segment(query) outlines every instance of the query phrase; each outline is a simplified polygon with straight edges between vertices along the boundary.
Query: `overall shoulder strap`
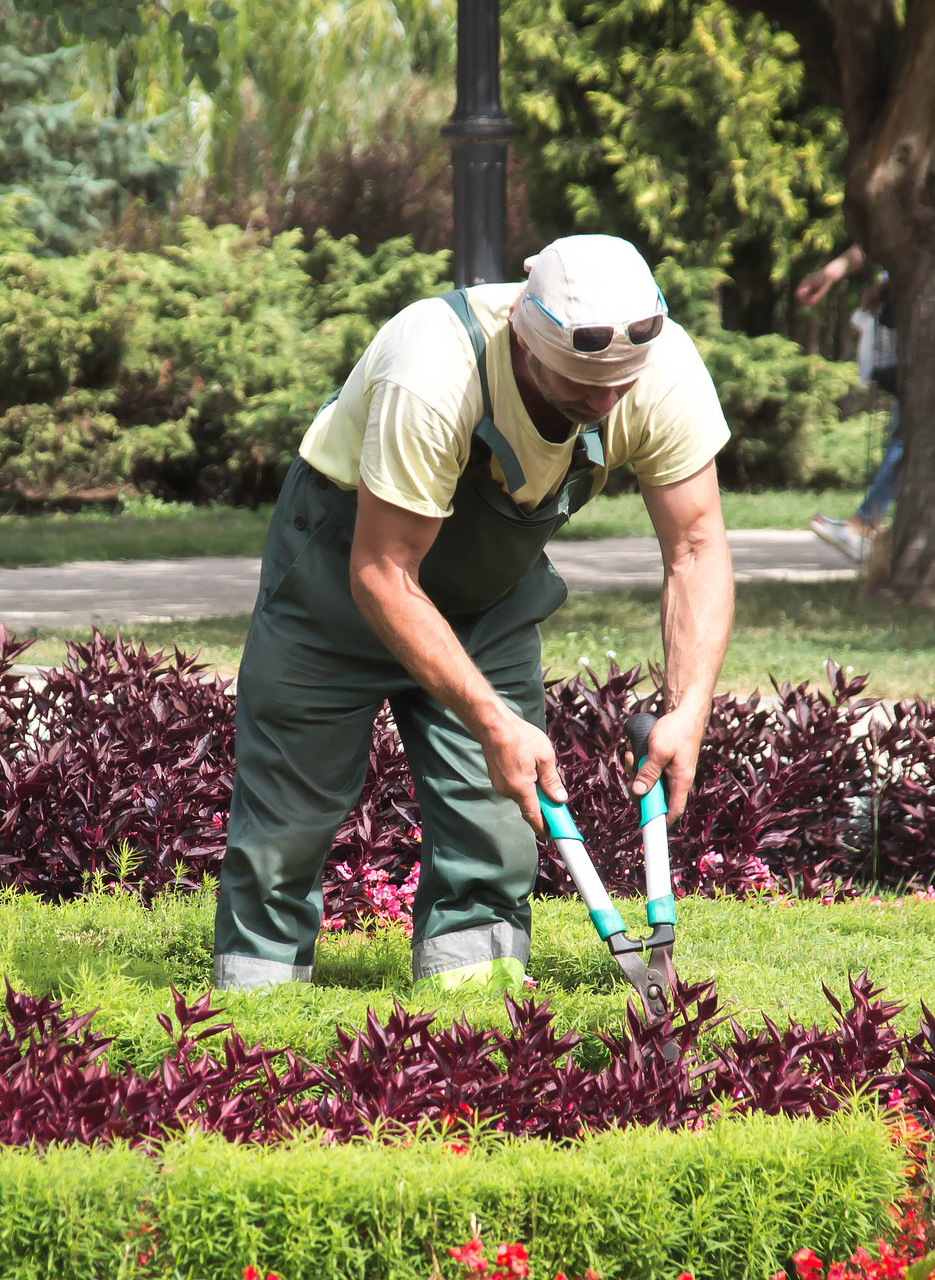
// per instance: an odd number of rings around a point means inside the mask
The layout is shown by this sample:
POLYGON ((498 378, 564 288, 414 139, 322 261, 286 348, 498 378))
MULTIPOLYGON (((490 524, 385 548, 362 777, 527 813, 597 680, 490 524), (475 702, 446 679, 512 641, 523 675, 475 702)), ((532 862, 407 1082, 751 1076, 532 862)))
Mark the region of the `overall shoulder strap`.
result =
POLYGON ((445 293, 442 297, 456 314, 468 333, 474 350, 481 389, 484 413, 489 418, 493 417, 488 384, 485 340, 477 318, 469 303, 464 288, 445 293))
POLYGON ((442 295, 443 299, 450 306, 466 329, 474 349, 483 402, 483 416, 473 432, 497 458, 511 494, 519 490, 525 483, 525 475, 512 447, 494 423, 488 383, 485 339, 479 323, 463 288, 442 295))

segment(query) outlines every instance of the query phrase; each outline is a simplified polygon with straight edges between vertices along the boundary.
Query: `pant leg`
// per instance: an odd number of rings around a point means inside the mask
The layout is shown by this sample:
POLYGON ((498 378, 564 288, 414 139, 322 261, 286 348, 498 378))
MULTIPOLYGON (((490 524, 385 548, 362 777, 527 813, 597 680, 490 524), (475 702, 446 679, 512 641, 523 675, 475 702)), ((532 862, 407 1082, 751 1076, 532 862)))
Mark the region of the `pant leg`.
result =
MULTIPOLYGON (((529 900, 537 870, 536 839, 515 803, 498 795, 491 786, 481 747, 456 717, 423 690, 415 688, 390 700, 413 774, 422 814, 422 859, 419 885, 414 904, 413 953, 414 992, 423 993, 463 984, 501 987, 521 984, 529 954, 531 917, 529 900)), ((544 569, 507 601, 459 630, 459 638, 493 686, 516 712, 542 729, 545 721, 540 642, 537 623, 565 598, 564 585, 551 569, 544 569)))
POLYGON ((903 446, 900 430, 900 411, 898 401, 894 406, 889 427, 889 435, 883 458, 871 482, 866 495, 856 512, 857 517, 876 527, 887 514, 895 499, 899 466, 903 452, 903 446))
POLYGON ((321 491, 304 464, 290 474, 276 510, 264 554, 260 591, 245 648, 238 683, 235 783, 215 927, 215 982, 218 987, 248 987, 309 978, 322 914, 321 873, 337 828, 357 800, 366 775, 374 716, 401 671, 364 622, 350 599, 346 565, 352 527, 344 517, 340 491, 321 491))

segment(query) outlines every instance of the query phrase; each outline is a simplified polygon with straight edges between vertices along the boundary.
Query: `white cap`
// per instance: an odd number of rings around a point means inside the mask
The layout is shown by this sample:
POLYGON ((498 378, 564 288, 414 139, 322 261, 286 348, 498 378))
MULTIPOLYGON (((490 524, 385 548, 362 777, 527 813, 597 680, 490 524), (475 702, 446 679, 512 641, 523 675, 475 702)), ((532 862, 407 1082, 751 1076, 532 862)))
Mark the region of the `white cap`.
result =
POLYGON ((615 333, 606 349, 592 353, 574 349, 573 328, 581 326, 614 326, 621 330, 629 323, 664 313, 666 307, 648 264, 630 242, 609 235, 591 234, 560 238, 523 263, 529 278, 512 311, 513 329, 546 367, 575 381, 592 385, 615 385, 632 379, 650 363, 654 341, 633 346, 622 331, 615 333))

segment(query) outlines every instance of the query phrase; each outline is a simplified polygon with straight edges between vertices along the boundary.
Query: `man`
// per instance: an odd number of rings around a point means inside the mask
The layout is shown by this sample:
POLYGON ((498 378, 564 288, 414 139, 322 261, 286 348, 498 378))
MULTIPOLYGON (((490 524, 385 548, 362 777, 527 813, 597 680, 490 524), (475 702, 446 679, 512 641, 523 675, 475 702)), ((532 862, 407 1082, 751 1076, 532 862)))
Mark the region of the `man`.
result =
POLYGON ((537 831, 543 832, 536 782, 558 803, 567 799, 546 735, 538 624, 564 601, 567 589, 542 551, 553 531, 603 487, 608 470, 629 461, 637 473, 666 564, 663 603, 667 711, 652 733, 649 757, 633 784, 640 795, 665 771, 672 819, 683 811, 730 626, 733 593, 713 458, 729 435, 712 383, 690 339, 671 319, 649 268, 631 244, 597 234, 560 239, 527 263, 528 283, 482 286, 416 302, 386 324, 307 433, 280 497, 264 553, 261 582, 238 683, 237 769, 216 925, 216 985, 246 987, 310 978, 322 907, 320 874, 337 828, 355 803, 365 778, 373 717, 387 698, 409 759, 421 808, 423 843, 413 931, 414 991, 428 992, 469 982, 502 986, 521 981, 528 956, 537 831))

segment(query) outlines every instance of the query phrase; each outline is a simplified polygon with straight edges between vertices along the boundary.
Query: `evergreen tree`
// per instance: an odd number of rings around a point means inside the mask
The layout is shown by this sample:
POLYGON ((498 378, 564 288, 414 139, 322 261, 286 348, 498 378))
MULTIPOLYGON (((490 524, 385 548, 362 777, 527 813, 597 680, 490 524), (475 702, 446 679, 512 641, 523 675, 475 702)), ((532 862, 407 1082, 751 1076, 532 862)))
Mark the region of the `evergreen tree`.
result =
POLYGON ((40 22, 17 20, 8 3, 1 3, 0 16, 0 202, 13 207, 15 215, 32 234, 38 252, 63 255, 78 250, 98 233, 103 221, 115 219, 131 196, 163 204, 176 183, 177 170, 153 149, 159 121, 127 123, 114 115, 94 115, 76 95, 81 61, 81 49, 57 47, 40 22))

